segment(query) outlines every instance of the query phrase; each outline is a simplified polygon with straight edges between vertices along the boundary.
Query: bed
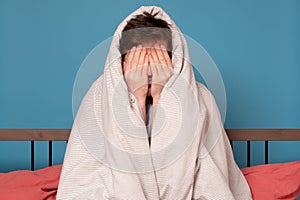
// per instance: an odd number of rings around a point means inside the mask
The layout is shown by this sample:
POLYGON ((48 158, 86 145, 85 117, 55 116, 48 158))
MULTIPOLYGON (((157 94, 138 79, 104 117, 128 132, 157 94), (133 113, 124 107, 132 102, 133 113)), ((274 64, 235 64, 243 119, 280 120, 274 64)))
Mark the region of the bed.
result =
MULTIPOLYGON (((247 148, 247 167, 241 169, 248 182, 254 199, 300 199, 300 160, 282 163, 277 163, 269 164, 269 141, 300 141, 300 129, 226 129, 227 134, 231 144, 237 141, 245 141, 247 148), (250 166, 251 160, 251 141, 264 141, 264 164, 254 166, 250 166)), ((62 164, 58 165, 52 166, 52 161, 53 141, 65 141, 67 144, 70 131, 70 129, 0 129, 0 141, 30 141, 31 165, 31 170, 18 170, 7 173, 0 173, 0 199, 45 199, 50 200, 56 198, 56 193, 62 164), (35 141, 48 141, 49 153, 48 167, 34 171, 34 157, 35 141)))

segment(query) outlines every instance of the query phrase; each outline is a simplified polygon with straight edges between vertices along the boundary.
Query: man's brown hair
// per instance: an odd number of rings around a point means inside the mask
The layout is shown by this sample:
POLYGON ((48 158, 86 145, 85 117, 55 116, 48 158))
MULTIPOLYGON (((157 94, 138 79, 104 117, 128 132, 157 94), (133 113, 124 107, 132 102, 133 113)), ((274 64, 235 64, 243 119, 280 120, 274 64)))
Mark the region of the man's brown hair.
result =
POLYGON ((150 13, 145 11, 143 14, 137 15, 133 18, 128 21, 122 32, 122 36, 119 42, 120 44, 120 51, 122 55, 122 60, 123 62, 126 52, 128 51, 134 46, 136 46, 144 42, 162 41, 166 41, 168 45, 166 48, 169 50, 169 55, 171 58, 172 41, 172 34, 168 23, 161 19, 155 18, 158 13, 153 14, 153 9, 150 13))

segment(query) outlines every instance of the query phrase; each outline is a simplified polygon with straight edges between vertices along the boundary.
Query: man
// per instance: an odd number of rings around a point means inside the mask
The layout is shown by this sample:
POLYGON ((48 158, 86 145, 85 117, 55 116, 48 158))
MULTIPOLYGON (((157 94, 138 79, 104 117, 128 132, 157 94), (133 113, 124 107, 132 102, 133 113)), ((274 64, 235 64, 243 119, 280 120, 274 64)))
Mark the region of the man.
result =
POLYGON ((188 48, 182 33, 173 21, 161 8, 153 6, 142 6, 126 18, 118 27, 113 38, 105 66, 104 72, 93 84, 83 99, 73 125, 65 156, 56 199, 122 199, 155 200, 162 199, 171 200, 176 199, 185 200, 189 199, 230 200, 252 200, 251 192, 246 180, 236 163, 213 96, 205 86, 195 80, 192 67, 189 61, 188 48), (155 112, 152 117, 150 130, 151 134, 151 145, 149 145, 145 119, 147 96, 152 98, 155 112))

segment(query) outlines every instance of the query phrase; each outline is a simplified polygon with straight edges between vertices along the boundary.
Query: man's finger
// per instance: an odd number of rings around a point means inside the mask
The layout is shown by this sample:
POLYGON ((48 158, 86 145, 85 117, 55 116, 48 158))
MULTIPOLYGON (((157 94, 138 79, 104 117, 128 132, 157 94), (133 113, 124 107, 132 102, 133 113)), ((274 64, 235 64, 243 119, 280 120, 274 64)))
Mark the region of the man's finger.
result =
POLYGON ((150 63, 150 67, 153 79, 154 78, 158 76, 157 64, 155 62, 152 54, 151 53, 149 57, 150 63))
POLYGON ((147 48, 143 47, 140 54, 138 64, 138 66, 143 66, 145 62, 146 50, 146 49, 147 48))
POLYGON ((162 50, 158 44, 155 44, 155 48, 157 56, 158 56, 159 62, 162 66, 162 67, 167 65, 165 58, 163 54, 162 50))
POLYGON ((153 63, 159 65, 160 65, 160 63, 159 59, 157 55, 157 53, 154 47, 152 47, 150 51, 151 51, 151 56, 153 59, 153 63))
POLYGON ((138 45, 133 56, 132 61, 131 63, 132 67, 137 67, 138 65, 140 54, 142 49, 142 45, 138 45))
POLYGON ((127 62, 128 70, 131 70, 132 66, 131 62, 132 64, 132 61, 136 48, 137 47, 133 46, 128 54, 129 54, 128 57, 127 61, 125 62, 127 62))
POLYGON ((126 61, 123 61, 123 74, 125 74, 127 70, 126 67, 126 61))
POLYGON ((172 63, 167 50, 164 45, 161 45, 161 48, 166 62, 168 67, 169 67, 173 68, 172 63))
POLYGON ((147 53, 144 57, 144 62, 141 64, 143 68, 143 73, 142 71, 143 76, 147 76, 148 78, 148 58, 149 60, 147 53))
POLYGON ((146 64, 148 69, 148 74, 147 72, 148 76, 149 76, 153 75, 152 74, 150 66, 150 50, 148 54, 148 49, 147 52, 145 63, 146 64))

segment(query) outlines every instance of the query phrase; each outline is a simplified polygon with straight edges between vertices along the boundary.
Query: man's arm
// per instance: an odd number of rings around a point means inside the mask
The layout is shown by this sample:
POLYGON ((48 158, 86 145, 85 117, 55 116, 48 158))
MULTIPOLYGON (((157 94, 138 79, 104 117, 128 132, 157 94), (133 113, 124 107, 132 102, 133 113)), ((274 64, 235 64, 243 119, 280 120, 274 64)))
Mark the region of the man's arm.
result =
POLYGON ((150 127, 152 127, 152 123, 155 115, 157 106, 160 96, 157 96, 153 98, 152 111, 150 125, 150 127))
POLYGON ((171 62, 171 60, 166 49, 163 45, 159 45, 157 44, 156 43, 155 48, 151 48, 149 57, 150 67, 152 75, 151 90, 151 95, 153 99, 153 107, 152 112, 151 125, 156 112, 157 105, 160 98, 160 95, 166 83, 172 75, 173 73, 173 66, 171 62))
POLYGON ((139 108, 141 109, 142 113, 142 117, 145 123, 146 123, 146 98, 148 91, 148 79, 147 75, 148 69, 148 61, 146 51, 147 53, 146 48, 145 48, 140 45, 137 48, 135 47, 132 48, 129 53, 127 53, 125 57, 125 61, 123 63, 123 67, 124 77, 127 85, 130 92, 133 93, 137 100, 139 104, 139 108))
POLYGON ((142 116, 145 123, 146 125, 146 99, 144 98, 140 98, 139 100, 138 98, 139 105, 141 109, 142 113, 142 116))

